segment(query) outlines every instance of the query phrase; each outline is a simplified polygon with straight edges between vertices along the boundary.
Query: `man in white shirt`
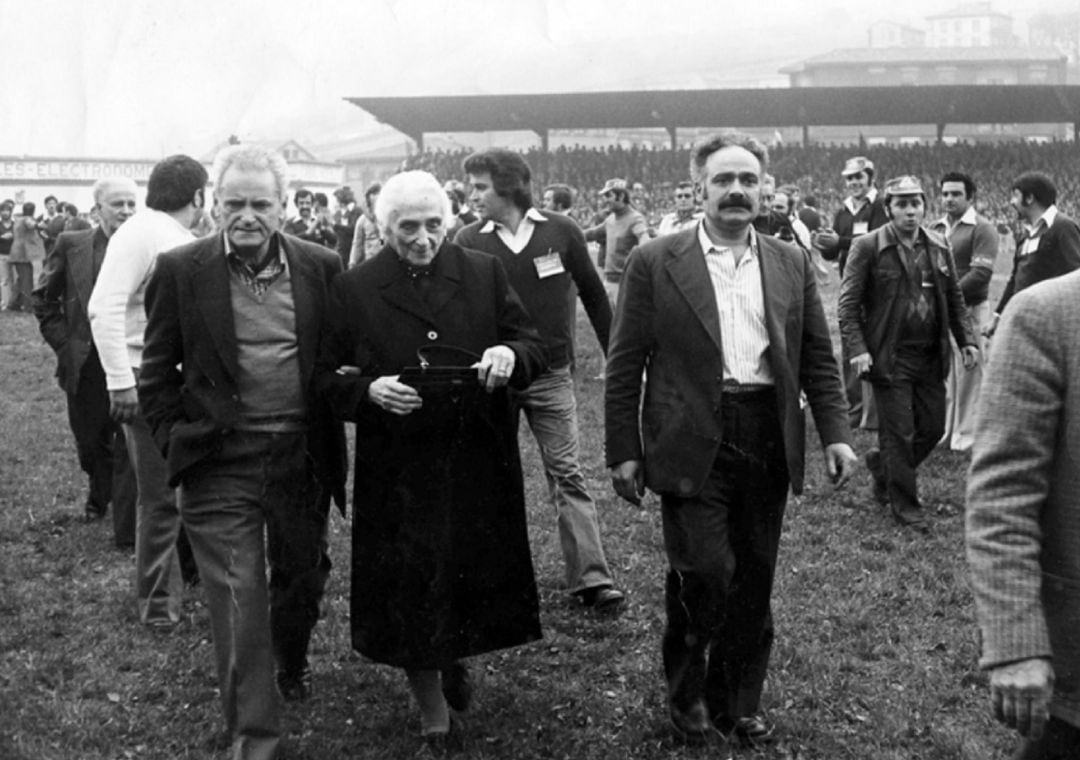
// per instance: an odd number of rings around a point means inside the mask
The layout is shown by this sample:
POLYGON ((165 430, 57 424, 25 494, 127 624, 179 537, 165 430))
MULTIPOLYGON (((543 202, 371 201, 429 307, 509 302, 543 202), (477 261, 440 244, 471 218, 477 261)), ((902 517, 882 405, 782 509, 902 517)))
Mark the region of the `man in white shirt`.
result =
POLYGON ((838 486, 847 480, 855 462, 840 375, 811 264, 796 247, 754 230, 768 158, 766 147, 748 135, 726 132, 698 145, 692 153, 692 173, 705 216, 697 227, 643 244, 630 255, 616 309, 608 355, 605 401, 606 457, 617 494, 638 505, 646 487, 660 495, 664 545, 670 567, 665 588, 667 623, 662 646, 671 728, 677 737, 690 742, 708 742, 719 731, 742 744, 756 747, 773 741, 773 728, 759 710, 773 636, 770 600, 787 492, 801 493, 804 473, 805 415, 799 394, 804 392, 825 451, 827 473, 838 486))
MULTIPOLYGON (((998 235, 994 225, 976 214, 974 204, 976 189, 973 179, 965 173, 952 171, 945 174, 940 181, 940 196, 945 215, 929 228, 949 240, 960 280, 959 284, 976 329, 986 324, 989 312, 988 293, 998 247, 998 235)), ((968 371, 963 371, 959 348, 953 340, 950 371, 946 379, 946 404, 945 432, 942 443, 957 451, 968 451, 972 446, 975 413, 982 376, 982 364, 977 364, 968 371)))
POLYGON ((181 531, 174 490, 169 486, 164 458, 154 443, 148 426, 139 408, 136 373, 141 363, 146 323, 145 289, 159 254, 195 239, 191 229, 202 217, 208 173, 196 159, 176 154, 156 164, 147 183, 146 211, 133 216, 110 239, 101 270, 88 305, 92 333, 106 377, 112 417, 121 423, 135 471, 138 493, 136 520, 136 591, 140 621, 153 630, 168 631, 179 622, 182 582, 177 542, 181 531))
POLYGON ((695 207, 693 184, 688 181, 681 181, 676 187, 674 194, 675 210, 667 214, 662 218, 657 230, 657 235, 661 236, 674 233, 694 226, 703 215, 695 207))
POLYGON ((606 351, 611 315, 605 289, 588 255, 584 237, 577 225, 565 216, 535 210, 531 197, 531 169, 518 153, 503 149, 490 149, 470 155, 463 164, 472 188, 471 200, 481 219, 458 233, 455 244, 493 255, 502 262, 514 291, 518 294, 545 343, 549 368, 526 389, 514 394, 515 405, 522 410, 538 443, 548 481, 550 499, 556 507, 561 545, 565 562, 567 589, 585 605, 600 611, 617 611, 625 601, 624 593, 616 588, 603 550, 596 507, 580 463, 577 406, 571 369, 574 359, 575 302, 580 296, 602 349, 606 351))

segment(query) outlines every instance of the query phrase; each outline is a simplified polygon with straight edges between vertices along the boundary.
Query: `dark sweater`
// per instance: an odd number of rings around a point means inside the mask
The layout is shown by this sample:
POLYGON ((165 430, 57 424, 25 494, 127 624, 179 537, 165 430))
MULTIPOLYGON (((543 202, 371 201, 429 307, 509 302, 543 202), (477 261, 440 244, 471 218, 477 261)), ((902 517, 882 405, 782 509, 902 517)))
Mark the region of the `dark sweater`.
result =
POLYGON ((463 247, 487 253, 499 258, 507 272, 511 286, 521 299, 545 343, 549 365, 553 369, 569 365, 574 358, 573 339, 576 317, 576 296, 580 296, 602 349, 606 353, 612 312, 604 286, 589 256, 582 230, 568 217, 553 212, 539 212, 547 221, 537 221, 531 238, 521 253, 516 254, 506 246, 495 231, 480 232, 487 222, 479 220, 459 231, 454 242, 463 247), (564 272, 541 278, 534 261, 552 253, 558 253, 564 272))

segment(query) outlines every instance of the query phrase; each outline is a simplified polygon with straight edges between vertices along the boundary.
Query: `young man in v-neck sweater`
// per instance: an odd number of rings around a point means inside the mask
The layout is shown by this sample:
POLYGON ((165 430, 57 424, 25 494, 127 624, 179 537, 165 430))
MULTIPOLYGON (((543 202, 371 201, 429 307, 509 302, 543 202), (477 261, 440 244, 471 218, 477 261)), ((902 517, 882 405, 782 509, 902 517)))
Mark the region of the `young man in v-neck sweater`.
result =
POLYGON ((568 589, 587 606, 602 610, 618 610, 625 596, 615 586, 602 548, 595 503, 587 488, 579 457, 577 412, 572 377, 576 299, 579 295, 605 354, 612 313, 604 287, 588 255, 583 233, 572 220, 560 214, 538 211, 533 205, 530 187, 531 171, 521 155, 502 149, 493 149, 470 155, 463 164, 472 186, 469 202, 481 218, 460 231, 454 241, 459 245, 494 255, 503 262, 511 284, 526 307, 547 346, 549 369, 516 397, 516 401, 525 414, 539 446, 552 499, 556 507, 568 589))

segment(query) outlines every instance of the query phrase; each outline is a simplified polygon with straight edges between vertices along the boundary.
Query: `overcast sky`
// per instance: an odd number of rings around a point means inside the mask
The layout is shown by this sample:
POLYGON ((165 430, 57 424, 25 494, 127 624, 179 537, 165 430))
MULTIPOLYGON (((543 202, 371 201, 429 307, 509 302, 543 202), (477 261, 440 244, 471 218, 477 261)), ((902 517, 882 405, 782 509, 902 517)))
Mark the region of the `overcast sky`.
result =
MULTIPOLYGON (((263 0, 45 0, 0 0, 1 53, 6 77, 0 87, 0 155, 157 158, 177 151, 200 155, 231 134, 252 139, 368 131, 373 124, 359 109, 342 101, 345 96, 371 96, 551 92, 703 86, 721 76, 731 86, 783 85, 778 67, 836 48, 864 46, 868 24, 884 18, 925 28, 925 16, 955 7, 950 0, 908 0, 898 3, 857 0, 533 0, 355 0, 339 2, 263 0)), ((1039 9, 1072 9, 1075 0, 994 0, 993 9, 1014 15, 1014 31, 1026 38, 1026 20, 1039 9)))

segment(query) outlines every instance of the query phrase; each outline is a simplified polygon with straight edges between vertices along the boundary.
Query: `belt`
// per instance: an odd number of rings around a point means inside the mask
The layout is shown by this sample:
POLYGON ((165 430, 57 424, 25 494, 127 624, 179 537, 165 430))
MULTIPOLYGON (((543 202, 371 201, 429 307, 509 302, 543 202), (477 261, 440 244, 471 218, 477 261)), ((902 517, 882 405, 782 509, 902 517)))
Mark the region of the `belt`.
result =
POLYGON ((775 386, 770 384, 748 383, 741 383, 725 381, 722 385, 722 394, 744 394, 770 392, 775 390, 775 386))

